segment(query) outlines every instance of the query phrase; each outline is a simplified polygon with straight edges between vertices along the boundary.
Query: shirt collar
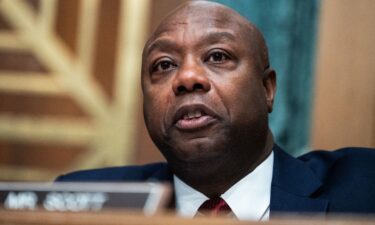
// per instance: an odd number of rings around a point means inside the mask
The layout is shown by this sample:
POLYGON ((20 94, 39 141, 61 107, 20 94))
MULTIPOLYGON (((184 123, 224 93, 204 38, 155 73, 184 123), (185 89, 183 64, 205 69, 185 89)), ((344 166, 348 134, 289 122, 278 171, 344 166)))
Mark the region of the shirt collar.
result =
MULTIPOLYGON (((268 208, 270 203, 271 187, 273 167, 273 151, 258 167, 235 184, 223 194, 221 196, 228 204, 237 218, 241 220, 259 220, 265 212, 267 213, 266 217, 268 218, 268 208)), ((208 199, 208 197, 188 185, 174 175, 174 183, 176 199, 176 210, 179 215, 187 217, 193 217, 202 203, 208 199)))

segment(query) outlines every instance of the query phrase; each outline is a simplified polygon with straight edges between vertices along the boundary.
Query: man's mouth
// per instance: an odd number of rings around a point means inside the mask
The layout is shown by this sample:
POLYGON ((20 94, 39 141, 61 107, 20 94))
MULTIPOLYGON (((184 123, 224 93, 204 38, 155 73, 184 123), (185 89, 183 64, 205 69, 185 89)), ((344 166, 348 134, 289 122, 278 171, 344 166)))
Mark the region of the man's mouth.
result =
POLYGON ((198 109, 193 111, 188 111, 187 114, 186 113, 183 117, 183 120, 189 120, 199 118, 205 115, 206 114, 198 109))
POLYGON ((212 110, 207 107, 203 105, 188 105, 180 108, 177 111, 174 118, 174 123, 176 127, 180 130, 188 131, 192 131, 204 128, 208 126, 216 120, 216 115, 212 110))

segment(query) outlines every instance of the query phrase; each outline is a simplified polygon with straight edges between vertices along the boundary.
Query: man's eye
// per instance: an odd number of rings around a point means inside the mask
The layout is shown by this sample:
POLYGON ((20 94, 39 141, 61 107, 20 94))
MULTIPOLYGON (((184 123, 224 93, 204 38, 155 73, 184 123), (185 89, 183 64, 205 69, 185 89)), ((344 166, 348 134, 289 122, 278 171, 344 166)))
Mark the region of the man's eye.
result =
POLYGON ((214 52, 210 54, 205 61, 207 62, 216 63, 221 63, 231 58, 225 53, 223 52, 214 52))
POLYGON ((169 61, 163 60, 165 61, 161 61, 157 63, 157 64, 153 66, 152 71, 153 72, 164 72, 169 71, 175 68, 176 66, 175 64, 170 61, 169 61))

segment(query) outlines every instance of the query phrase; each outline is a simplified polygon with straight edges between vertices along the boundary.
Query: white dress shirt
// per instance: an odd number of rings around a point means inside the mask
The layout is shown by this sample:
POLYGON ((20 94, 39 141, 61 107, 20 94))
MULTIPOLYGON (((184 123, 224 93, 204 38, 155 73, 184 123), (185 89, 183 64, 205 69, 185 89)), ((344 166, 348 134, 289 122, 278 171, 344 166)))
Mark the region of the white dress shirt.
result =
MULTIPOLYGON (((241 220, 249 220, 264 221, 269 219, 269 210, 271 190, 271 185, 273 169, 274 154, 272 153, 257 167, 250 173, 236 183, 224 193, 220 196, 225 200, 232 210, 235 217, 241 220)), ((208 197, 188 185, 174 175, 174 184, 176 199, 176 209, 178 214, 185 217, 194 217, 202 203, 209 199, 208 197)))

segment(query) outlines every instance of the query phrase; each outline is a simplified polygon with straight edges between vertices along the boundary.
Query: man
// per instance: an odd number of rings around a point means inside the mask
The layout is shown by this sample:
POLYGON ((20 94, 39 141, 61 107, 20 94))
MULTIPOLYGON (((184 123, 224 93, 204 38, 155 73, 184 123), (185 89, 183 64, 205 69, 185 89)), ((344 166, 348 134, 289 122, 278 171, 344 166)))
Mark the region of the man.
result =
POLYGON ((335 152, 315 152, 295 159, 285 153, 274 143, 271 131, 268 126, 268 115, 272 110, 276 87, 276 74, 269 64, 267 49, 262 35, 256 27, 233 10, 216 3, 200 1, 194 1, 180 6, 164 19, 145 45, 142 64, 142 86, 144 97, 144 114, 146 125, 151 137, 168 162, 142 166, 109 168, 77 172, 59 177, 57 181, 168 181, 174 184, 176 210, 181 215, 192 217, 200 213, 201 206, 213 205, 219 202, 238 219, 267 220, 275 212, 344 212, 371 213, 375 212, 375 170, 371 170, 375 157, 375 152, 351 148, 335 152))

